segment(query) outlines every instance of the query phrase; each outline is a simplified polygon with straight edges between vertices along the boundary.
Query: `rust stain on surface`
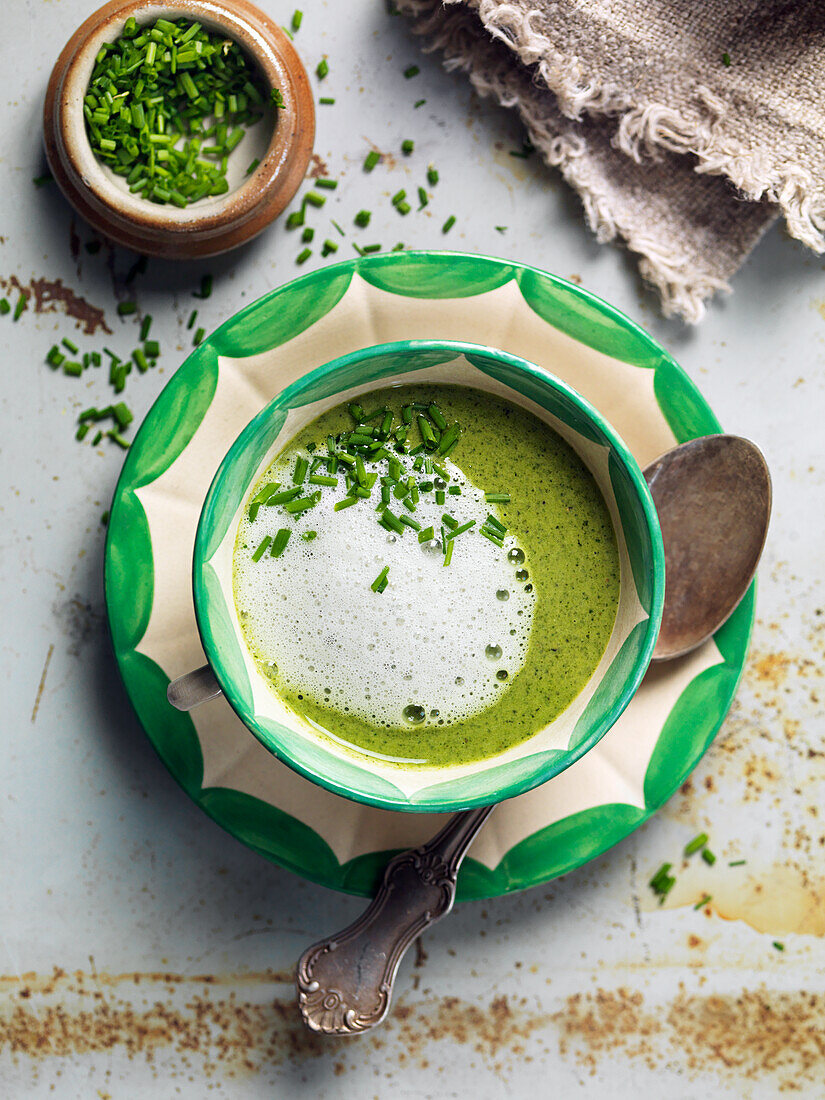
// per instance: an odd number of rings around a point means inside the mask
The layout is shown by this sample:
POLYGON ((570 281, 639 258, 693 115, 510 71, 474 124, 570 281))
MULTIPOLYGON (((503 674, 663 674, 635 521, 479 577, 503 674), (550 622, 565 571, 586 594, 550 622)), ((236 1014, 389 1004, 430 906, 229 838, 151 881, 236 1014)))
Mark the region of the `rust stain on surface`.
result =
POLYGON ((41 314, 61 312, 76 321, 86 335, 94 335, 99 329, 105 333, 111 334, 111 330, 106 322, 103 309, 92 305, 85 299, 63 284, 62 279, 50 280, 43 278, 33 278, 26 284, 21 283, 15 275, 7 278, 0 278, 0 285, 8 292, 23 293, 29 307, 36 313, 41 314))

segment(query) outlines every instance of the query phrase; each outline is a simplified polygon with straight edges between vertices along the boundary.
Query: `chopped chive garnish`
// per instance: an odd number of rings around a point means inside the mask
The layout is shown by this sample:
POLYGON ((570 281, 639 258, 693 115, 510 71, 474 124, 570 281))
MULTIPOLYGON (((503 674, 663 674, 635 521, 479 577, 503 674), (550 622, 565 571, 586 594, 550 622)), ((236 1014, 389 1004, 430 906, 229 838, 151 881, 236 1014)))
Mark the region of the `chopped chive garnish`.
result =
POLYGON ((393 513, 390 509, 385 509, 381 514, 381 521, 383 521, 383 525, 388 527, 398 534, 403 534, 404 529, 404 525, 400 522, 400 518, 393 513))
POLYGON ((133 301, 124 301, 117 304, 117 312, 119 316, 127 316, 133 314, 137 311, 137 304, 133 301))
POLYGON ((197 329, 197 330, 193 338, 193 345, 197 346, 201 343, 204 338, 205 334, 205 329, 201 327, 197 329))
POLYGON ((198 310, 194 308, 191 312, 186 325, 187 330, 191 330, 194 325, 198 315, 198 310))
POLYGON ((439 441, 438 448, 438 453, 443 456, 448 455, 456 444, 460 436, 460 429, 457 424, 453 424, 443 433, 439 441))
POLYGON ((492 530, 485 526, 482 526, 479 530, 481 534, 501 549, 503 546, 503 539, 492 530))
POLYGON ((63 373, 69 376, 80 377, 82 373, 82 364, 78 361, 71 361, 67 360, 62 364, 63 373))
POLYGON ((55 369, 59 367, 63 363, 66 358, 66 356, 61 353, 57 345, 53 345, 46 357, 47 363, 55 369))
POLYGON ((298 254, 296 258, 296 264, 303 264, 312 254, 312 250, 307 247, 298 254))
POLYGON ((371 211, 365 210, 361 210, 354 216, 354 224, 362 228, 368 227, 371 217, 371 211))
POLYGON ((485 521, 485 525, 501 536, 503 537, 507 531, 507 527, 499 521, 496 517, 489 513, 488 514, 485 521))
POLYGON ((329 65, 326 58, 322 58, 316 68, 316 73, 319 79, 324 79, 328 75, 329 69, 329 65))
POLYGON ((440 489, 435 491, 436 504, 441 505, 445 504, 445 491, 440 489))
POLYGON ((735 867, 747 864, 745 859, 739 859, 741 860, 732 861, 728 863, 728 867, 735 867))
POLYGON ((335 190, 338 185, 338 181, 330 178, 320 178, 315 180, 315 186, 319 188, 330 190, 335 190))
POLYGON ((313 530, 309 530, 302 533, 300 537, 304 541, 308 542, 314 540, 317 536, 317 531, 313 530))
POLYGON ((333 487, 338 486, 338 478, 324 475, 312 474, 308 480, 310 484, 321 485, 333 487))
POLYGON ((54 177, 49 173, 47 173, 33 178, 32 183, 39 188, 52 181, 54 177))
POLYGON ((27 307, 27 299, 25 293, 21 291, 14 309, 13 317, 13 321, 17 321, 20 317, 27 307))
POLYGON ((461 495, 461 488, 457 485, 449 485, 447 491, 449 495, 461 495))
POLYGON ((367 155, 364 162, 363 167, 366 172, 371 172, 381 159, 381 154, 375 150, 371 150, 367 155))
POLYGON ((418 542, 422 544, 433 539, 435 535, 434 528, 432 525, 418 532, 418 542))
POLYGON ((90 424, 80 424, 76 432, 75 437, 77 441, 82 441, 88 433, 90 429, 90 424))
POLYGON ((320 97, 319 103, 323 105, 334 105, 336 101, 334 97, 320 97))
POLYGON ((704 848, 701 854, 703 859, 708 865, 712 866, 716 861, 716 857, 714 853, 708 848, 704 848))
POLYGON ((10 302, 3 296, 0 300, 0 315, 7 315, 11 310, 10 302))
POLYGON ((304 482, 307 472, 309 464, 307 460, 304 457, 300 456, 296 459, 295 467, 293 473, 293 484, 299 485, 304 482))
POLYGON ((418 188, 419 204, 418 210, 424 209, 424 207, 428 205, 428 196, 426 191, 423 187, 419 186, 418 188))
POLYGON ((494 227, 498 232, 502 234, 506 232, 507 228, 507 227, 502 225, 498 225, 494 227))
POLYGON ((434 402, 428 406, 428 414, 437 427, 442 431, 447 427, 446 421, 438 406, 434 402))
POLYGON ((426 103, 426 99, 421 99, 417 100, 414 104, 414 108, 416 109, 421 107, 422 106, 426 103))
POLYGON ((370 586, 373 592, 380 594, 387 588, 388 580, 389 566, 384 566, 381 571, 370 586))
POLYGON ((334 506, 334 511, 339 511, 358 503, 358 497, 353 496, 349 496, 337 502, 334 506))
POLYGON ((302 208, 289 214, 286 220, 286 228, 290 230, 304 225, 305 219, 304 209, 302 208))
POLYGON ((785 944, 779 941, 772 941, 772 945, 776 950, 781 952, 785 950, 785 944))
POLYGON ((404 70, 403 74, 406 79, 410 79, 414 77, 419 74, 420 70, 419 66, 414 64, 409 66, 404 70))
POLYGON ((445 567, 449 566, 453 554, 454 544, 449 533, 444 544, 445 548, 444 556, 442 565, 445 567))
POLYGON ((712 896, 706 893, 693 907, 695 912, 704 907, 712 900, 712 896))
POLYGON ((325 204, 326 200, 325 196, 321 195, 313 191, 309 191, 304 197, 304 201, 313 207, 320 208, 325 204))
POLYGON ((325 239, 323 243, 321 255, 325 257, 338 251, 338 245, 329 239, 325 239))
POLYGON ((280 528, 277 532, 271 544, 270 555, 275 558, 280 557, 284 550, 291 535, 291 530, 287 528, 280 528))
POLYGON ((406 197, 406 190, 401 189, 393 195, 391 199, 392 206, 398 206, 406 197))
POLYGON ((421 530, 421 524, 409 516, 401 515, 398 520, 403 524, 418 532, 421 530))
POLYGON ((406 139, 402 141, 401 148, 403 155, 410 155, 414 150, 414 141, 410 139, 406 139))
POLYGON ((247 176, 252 174, 256 170, 260 163, 259 158, 254 158, 249 165, 245 173, 247 176))
POLYGON ((437 440, 429 421, 423 416, 419 415, 417 419, 422 438, 426 448, 431 449, 435 448, 437 440))
POLYGON ((119 402, 111 407, 111 413, 117 422, 120 429, 125 429, 133 421, 134 417, 132 412, 124 402, 119 402))
POLYGON ((438 464, 433 460, 432 463, 432 469, 445 481, 450 481, 450 476, 446 469, 438 464))
POLYGON ((432 186, 438 185, 439 179, 439 173, 431 163, 428 167, 427 176, 428 183, 432 186))
POLYGON ((458 522, 450 513, 445 513, 442 518, 442 523, 450 530, 454 529, 458 526, 458 522))
POLYGON ((447 234, 455 223, 456 219, 455 215, 451 215, 444 223, 442 227, 442 233, 447 234))
POLYGON ((262 540, 252 555, 252 560, 258 562, 262 557, 271 543, 272 541, 272 537, 267 535, 262 540))
POLYGON ((361 422, 364 417, 364 409, 359 403, 348 403, 348 410, 350 414, 357 423, 361 422))
POLYGON ((109 430, 104 434, 122 449, 125 450, 129 449, 131 445, 129 441, 124 438, 120 433, 114 430, 109 430))
POLYGON ((307 243, 311 242, 313 240, 315 231, 312 227, 305 227, 302 233, 302 242, 307 243))
POLYGON ((705 833, 701 833, 696 836, 685 846, 684 855, 689 856, 704 848, 708 841, 708 835, 705 833))
POLYGON ((470 530, 476 524, 476 520, 471 520, 448 531, 446 538, 450 541, 466 531, 470 530))
POLYGON ((147 338, 153 321, 152 315, 148 314, 143 319, 141 325, 139 339, 144 342, 147 338))
POLYGON ((291 514, 298 514, 309 509, 317 504, 317 498, 314 493, 313 495, 304 497, 299 497, 288 502, 284 506, 285 511, 291 514))
POLYGON ((151 358, 157 358, 160 353, 160 346, 158 341, 154 340, 146 340, 144 346, 144 353, 151 358))
POLYGON ((301 10, 295 10, 292 16, 291 27, 293 31, 298 31, 302 23, 303 13, 301 10))
POLYGON ((722 57, 722 64, 726 67, 730 67, 732 63, 731 57, 728 52, 723 52, 722 57))
POLYGON ((511 498, 509 493, 497 492, 485 493, 485 501, 488 503, 496 503, 503 504, 510 503, 511 498))
POLYGON ((71 341, 66 338, 61 339, 61 344, 69 351, 73 354, 77 354, 78 350, 78 346, 71 341))
POLYGON ((133 351, 132 358, 137 368, 141 373, 145 373, 148 369, 148 362, 142 349, 138 348, 133 351))

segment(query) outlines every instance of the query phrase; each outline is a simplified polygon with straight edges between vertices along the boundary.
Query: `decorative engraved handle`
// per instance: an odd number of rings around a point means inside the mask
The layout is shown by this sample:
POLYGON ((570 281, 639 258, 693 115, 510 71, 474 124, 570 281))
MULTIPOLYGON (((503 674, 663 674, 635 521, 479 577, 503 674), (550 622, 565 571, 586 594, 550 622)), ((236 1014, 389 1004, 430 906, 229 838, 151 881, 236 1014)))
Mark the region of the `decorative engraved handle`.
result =
POLYGON ((418 848, 399 854, 389 862, 377 893, 365 912, 344 931, 309 948, 299 959, 297 974, 298 1001, 305 1023, 314 1031, 337 1035, 354 1035, 381 1023, 389 1010, 395 976, 404 953, 425 928, 447 914, 453 906, 458 869, 468 849, 494 807, 488 806, 456 814, 432 840, 418 848))

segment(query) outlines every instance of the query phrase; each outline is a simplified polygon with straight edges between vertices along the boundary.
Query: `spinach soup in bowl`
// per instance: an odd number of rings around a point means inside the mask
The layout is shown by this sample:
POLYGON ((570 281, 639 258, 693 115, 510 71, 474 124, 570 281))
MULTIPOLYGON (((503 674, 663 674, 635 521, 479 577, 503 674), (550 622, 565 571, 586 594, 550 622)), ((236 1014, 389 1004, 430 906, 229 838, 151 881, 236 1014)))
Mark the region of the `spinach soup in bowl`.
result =
POLYGON ((483 804, 524 792, 565 769, 600 739, 620 715, 644 674, 656 639, 663 601, 664 559, 656 513, 640 470, 616 433, 582 397, 548 372, 505 352, 453 342, 409 341, 355 351, 308 373, 277 396, 241 433, 217 472, 203 507, 195 545, 193 585, 198 626, 208 662, 231 706, 263 745, 304 776, 344 796, 392 809, 445 811, 483 804))
POLYGON ((546 422, 502 397, 470 387, 420 382, 360 393, 326 411, 289 441, 250 490, 238 528, 234 557, 234 599, 244 639, 259 671, 286 705, 324 735, 364 752, 416 767, 466 764, 499 754, 530 737, 564 711, 592 676, 610 640, 619 601, 620 556, 609 512, 595 480, 575 451, 546 422))

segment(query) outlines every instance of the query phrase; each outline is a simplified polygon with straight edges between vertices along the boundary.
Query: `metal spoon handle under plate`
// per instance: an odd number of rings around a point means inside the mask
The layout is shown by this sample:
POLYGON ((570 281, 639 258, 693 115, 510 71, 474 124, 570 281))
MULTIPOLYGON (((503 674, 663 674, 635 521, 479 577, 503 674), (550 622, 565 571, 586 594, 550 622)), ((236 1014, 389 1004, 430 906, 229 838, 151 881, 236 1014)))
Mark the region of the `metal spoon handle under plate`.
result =
POLYGON ((345 1036, 362 1032, 381 1022, 389 1010, 395 977, 403 955, 424 929, 447 914, 453 906, 459 867, 472 842, 494 807, 487 806, 455 814, 432 840, 422 846, 397 855, 388 864, 378 891, 365 912, 345 930, 310 947, 300 958, 297 970, 298 1001, 304 1020, 313 1031, 345 1036))

